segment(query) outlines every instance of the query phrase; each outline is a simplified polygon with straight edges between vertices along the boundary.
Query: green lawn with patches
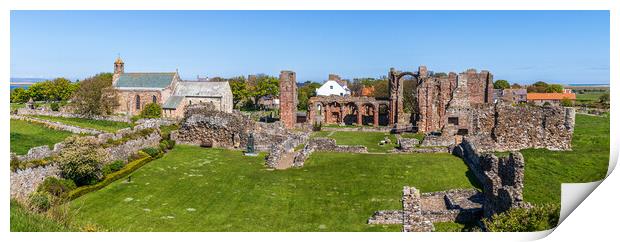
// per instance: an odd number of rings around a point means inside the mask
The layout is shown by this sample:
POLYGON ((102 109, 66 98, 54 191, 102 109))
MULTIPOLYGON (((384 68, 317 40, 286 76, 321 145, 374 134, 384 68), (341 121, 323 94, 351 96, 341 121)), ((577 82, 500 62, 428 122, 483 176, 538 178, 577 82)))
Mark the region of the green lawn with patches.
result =
POLYGON ((58 117, 50 116, 34 115, 34 117, 46 120, 58 122, 74 126, 93 129, 106 132, 115 132, 121 129, 131 127, 130 123, 110 121, 104 120, 98 120, 79 118, 74 118, 58 117))
POLYGON ((13 232, 67 232, 71 230, 50 218, 49 218, 42 214, 37 214, 32 212, 25 208, 20 204, 13 200, 10 200, 10 231, 13 232))
POLYGON ((560 203, 561 183, 577 183, 597 181, 604 178, 607 171, 609 158, 610 146, 610 123, 609 116, 605 117, 599 117, 577 114, 575 128, 572 144, 572 151, 551 151, 544 149, 529 149, 521 151, 525 159, 525 170, 524 199, 529 202, 536 203, 560 203))
POLYGON ((38 146, 46 145, 50 146, 58 142, 62 141, 67 137, 73 135, 71 132, 56 130, 48 128, 43 125, 21 120, 10 119, 10 151, 20 155, 27 153, 29 149, 38 146))
POLYGON ((313 137, 326 137, 335 139, 338 145, 359 145, 366 146, 369 152, 377 152, 384 153, 395 148, 396 146, 396 137, 392 134, 380 132, 367 132, 345 131, 319 131, 312 134, 313 137), (386 136, 390 138, 392 144, 380 145, 379 146, 379 142, 385 138, 386 136))
POLYGON ((130 183, 125 178, 115 182, 99 191, 91 193, 71 202, 71 207, 78 211, 77 221, 82 224, 94 224, 111 231, 400 231, 401 225, 367 225, 367 220, 376 210, 401 209, 401 193, 404 185, 415 186, 423 192, 474 187, 466 174, 468 169, 461 159, 447 154, 403 154, 383 155, 377 154, 313 153, 303 168, 272 171, 264 168, 264 153, 257 157, 243 156, 241 151, 203 148, 179 145, 160 159, 151 162, 132 174, 130 183))

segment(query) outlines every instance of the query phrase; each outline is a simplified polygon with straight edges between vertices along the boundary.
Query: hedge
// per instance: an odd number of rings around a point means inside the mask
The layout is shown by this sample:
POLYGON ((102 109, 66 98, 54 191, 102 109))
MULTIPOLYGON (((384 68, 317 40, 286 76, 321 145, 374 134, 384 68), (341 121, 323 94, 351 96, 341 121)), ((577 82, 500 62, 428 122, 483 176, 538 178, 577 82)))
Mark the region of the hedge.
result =
POLYGON ((136 160, 131 161, 124 167, 120 170, 109 174, 105 176, 104 180, 96 184, 79 187, 69 192, 68 197, 69 200, 73 200, 85 194, 101 189, 115 181, 120 179, 136 170, 152 160, 154 159, 143 151, 139 151, 143 157, 136 160))

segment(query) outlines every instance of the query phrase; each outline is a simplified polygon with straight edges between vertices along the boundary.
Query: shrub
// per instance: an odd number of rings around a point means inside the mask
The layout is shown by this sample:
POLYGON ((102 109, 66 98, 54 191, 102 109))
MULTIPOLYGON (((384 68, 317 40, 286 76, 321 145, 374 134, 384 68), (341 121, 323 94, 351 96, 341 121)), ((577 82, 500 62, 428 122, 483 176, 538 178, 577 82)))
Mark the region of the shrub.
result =
POLYGON ((153 147, 148 147, 141 150, 143 151, 149 155, 151 157, 155 158, 160 155, 161 151, 160 149, 153 147))
POLYGON ((321 123, 314 123, 312 129, 314 131, 321 131, 322 125, 321 123))
POLYGON ((62 197, 68 192, 76 188, 76 184, 71 180, 65 179, 61 179, 54 177, 47 177, 37 188, 37 192, 45 192, 51 195, 58 197, 62 197))
POLYGON ((150 103, 146 105, 145 105, 144 109, 141 111, 140 116, 143 118, 160 118, 161 116, 162 109, 160 105, 156 103, 150 103))
POLYGON ((176 143, 174 140, 168 140, 168 147, 166 148, 170 149, 173 149, 176 143))
POLYGON ((86 136, 82 137, 78 136, 72 136, 65 140, 65 146, 64 150, 57 158, 60 170, 60 173, 63 178, 71 179, 79 186, 93 183, 102 178, 102 171, 101 173, 103 159, 107 154, 103 148, 98 143, 96 138, 92 136, 86 136))
POLYGON ((140 150, 138 156, 143 157, 130 162, 124 167, 120 170, 107 175, 104 180, 98 183, 93 185, 83 186, 76 189, 72 191, 68 194, 68 199, 72 200, 90 192, 98 190, 123 177, 127 175, 141 167, 145 164, 154 159, 150 157, 150 156, 140 150))
POLYGON ((547 230, 556 227, 558 222, 560 209, 558 205, 552 204, 545 205, 541 205, 530 208, 513 208, 503 213, 493 215, 490 220, 486 218, 482 220, 488 231, 495 232, 527 232, 547 230))
POLYGON ((16 156, 11 155, 10 160, 10 167, 11 171, 15 172, 16 171, 20 168, 20 162, 17 158, 16 156))
POLYGON ((563 98, 561 101, 561 106, 566 107, 571 107, 573 106, 573 102, 567 98, 563 98))
POLYGON ((50 107, 52 111, 59 111, 60 106, 59 103, 55 102, 54 102, 50 104, 50 107))
POLYGON ((52 202, 52 197, 49 193, 40 191, 38 191, 29 195, 28 200, 29 207, 33 210, 39 212, 44 212, 48 210, 51 206, 52 202))
POLYGON ((115 172, 123 168, 124 164, 124 161, 120 160, 116 160, 116 161, 110 163, 103 166, 102 171, 104 176, 111 173, 115 172))

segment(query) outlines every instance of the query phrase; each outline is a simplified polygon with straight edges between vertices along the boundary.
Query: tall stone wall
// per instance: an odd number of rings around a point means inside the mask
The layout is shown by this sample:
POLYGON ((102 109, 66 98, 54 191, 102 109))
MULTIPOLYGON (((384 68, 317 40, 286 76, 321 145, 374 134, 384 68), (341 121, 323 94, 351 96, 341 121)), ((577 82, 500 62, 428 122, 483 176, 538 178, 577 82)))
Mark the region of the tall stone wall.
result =
POLYGON ((524 167, 525 163, 522 154, 518 152, 513 152, 507 157, 498 157, 492 154, 484 154, 479 152, 474 145, 469 140, 465 139, 460 145, 454 148, 453 153, 464 160, 483 187, 483 193, 484 197, 483 206, 484 216, 489 217, 494 214, 503 212, 513 207, 528 206, 523 200, 524 167))
POLYGON ((297 89, 296 76, 295 72, 291 71, 281 71, 279 78, 280 96, 279 95, 280 107, 280 119, 284 126, 289 129, 293 129, 295 125, 296 121, 297 109, 297 89))

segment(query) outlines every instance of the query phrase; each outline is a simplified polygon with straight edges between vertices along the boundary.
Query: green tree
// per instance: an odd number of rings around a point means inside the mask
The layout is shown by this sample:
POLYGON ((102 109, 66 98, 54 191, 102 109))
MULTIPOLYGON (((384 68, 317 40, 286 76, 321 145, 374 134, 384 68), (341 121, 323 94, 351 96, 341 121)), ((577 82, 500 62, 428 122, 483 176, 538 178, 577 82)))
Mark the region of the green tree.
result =
POLYGON ((65 140, 65 146, 56 159, 58 163, 61 176, 74 181, 76 185, 80 186, 81 185, 93 184, 102 178, 102 163, 107 154, 94 136, 71 136, 65 140))
POLYGON ((316 89, 320 87, 322 85, 321 84, 309 81, 306 81, 303 86, 302 86, 297 90, 298 94, 298 109, 301 110, 307 110, 308 108, 308 101, 310 97, 316 96, 316 89))
POLYGON ((568 107, 572 107, 573 105, 573 101, 567 98, 563 98, 560 103, 562 105, 560 106, 568 107))
POLYGON ((11 91, 10 98, 12 103, 23 103, 27 102, 30 98, 30 94, 29 93, 26 89, 20 87, 12 90, 11 91))
POLYGON ((278 96, 279 94, 279 79, 275 77, 269 76, 259 76, 257 80, 257 83, 255 87, 250 91, 250 95, 254 98, 254 103, 257 104, 257 101, 262 97, 268 96, 269 95, 274 96, 278 96))
POLYGON ((493 215, 490 219, 486 218, 482 220, 482 221, 489 232, 529 232, 547 230, 556 227, 558 223, 560 209, 558 205, 552 204, 533 206, 532 208, 513 208, 503 213, 493 215))
POLYGON ((562 93, 564 89, 562 85, 558 84, 551 84, 546 87, 545 92, 550 93, 562 93))
POLYGON ((249 96, 249 89, 244 77, 240 77, 233 79, 229 80, 229 84, 233 95, 233 107, 237 107, 237 105, 241 102, 245 101, 249 96))
POLYGON ((542 81, 539 81, 527 87, 527 92, 530 93, 545 93, 549 85, 546 83, 542 81))
POLYGON ((389 96, 389 89, 388 80, 386 79, 382 80, 380 80, 375 82, 374 86, 375 90, 374 93, 374 97, 379 98, 388 98, 389 96))
POLYGON ((497 89, 506 89, 510 88, 510 85, 508 81, 506 80, 498 80, 494 82, 494 88, 497 89))
POLYGON ((141 112, 140 115, 142 118, 161 118, 162 108, 159 104, 155 103, 147 103, 144 108, 141 112))
POLYGON ((513 83, 511 86, 512 89, 519 89, 523 87, 517 83, 513 83))
POLYGON ((81 81, 78 88, 73 96, 73 100, 72 105, 74 105, 77 112, 86 115, 102 115, 111 114, 118 105, 117 94, 115 90, 112 86, 112 73, 102 73, 81 81))

